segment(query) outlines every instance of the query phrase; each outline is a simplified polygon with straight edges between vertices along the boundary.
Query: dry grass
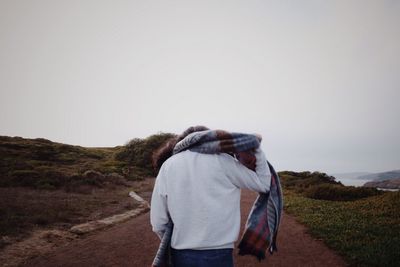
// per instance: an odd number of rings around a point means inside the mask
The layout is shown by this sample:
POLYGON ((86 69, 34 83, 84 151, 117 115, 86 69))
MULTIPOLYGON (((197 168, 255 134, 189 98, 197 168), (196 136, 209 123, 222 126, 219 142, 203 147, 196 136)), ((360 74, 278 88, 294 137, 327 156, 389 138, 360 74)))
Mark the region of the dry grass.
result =
POLYGON ((102 218, 123 212, 127 210, 135 208, 137 204, 128 194, 132 187, 119 186, 113 189, 105 188, 100 188, 85 186, 80 189, 86 193, 68 193, 62 190, 37 190, 26 188, 0 188, 0 234, 2 238, 0 240, 0 248, 13 241, 17 240, 26 236, 33 229, 54 227, 52 228, 66 229, 76 224, 91 220, 102 218))
POLYGON ((152 170, 149 164, 152 151, 160 145, 170 135, 166 134, 157 134, 145 139, 135 139, 134 143, 130 142, 125 146, 89 148, 54 142, 42 138, 30 139, 18 137, 0 136, 0 249, 14 242, 24 238, 33 230, 42 229, 67 229, 73 225, 88 221, 107 217, 134 208, 137 204, 127 195, 131 189, 138 192, 150 190, 145 178, 152 170))

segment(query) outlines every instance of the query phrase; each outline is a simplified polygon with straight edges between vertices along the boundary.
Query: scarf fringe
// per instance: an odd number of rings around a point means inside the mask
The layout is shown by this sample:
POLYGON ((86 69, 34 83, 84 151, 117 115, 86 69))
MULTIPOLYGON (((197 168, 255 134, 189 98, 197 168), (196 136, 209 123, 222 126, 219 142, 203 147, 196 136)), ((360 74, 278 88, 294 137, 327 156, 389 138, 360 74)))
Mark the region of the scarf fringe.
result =
POLYGON ((247 255, 252 255, 256 257, 260 262, 266 258, 265 252, 264 251, 256 250, 250 247, 246 246, 242 243, 240 243, 238 247, 239 249, 239 250, 238 254, 242 256, 247 255))
MULTIPOLYGON (((244 256, 245 255, 252 255, 254 256, 260 261, 266 258, 266 253, 263 251, 258 250, 254 248, 247 246, 246 245, 244 242, 240 242, 240 243, 238 246, 239 250, 238 255, 244 256)), ((267 250, 271 255, 275 252, 278 252, 278 250, 277 246, 275 242, 273 242, 267 250)))

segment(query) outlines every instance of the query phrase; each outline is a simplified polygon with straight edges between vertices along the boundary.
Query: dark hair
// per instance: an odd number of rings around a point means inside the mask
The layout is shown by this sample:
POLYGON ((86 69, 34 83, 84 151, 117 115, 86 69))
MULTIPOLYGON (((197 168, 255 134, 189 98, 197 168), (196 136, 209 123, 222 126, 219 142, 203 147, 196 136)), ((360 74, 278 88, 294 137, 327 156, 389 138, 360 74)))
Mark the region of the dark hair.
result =
POLYGON ((193 126, 188 128, 181 134, 179 136, 173 137, 169 139, 162 145, 156 150, 153 152, 152 159, 152 164, 156 174, 157 175, 162 165, 168 158, 172 156, 172 153, 174 148, 177 143, 185 138, 185 137, 194 132, 209 130, 210 129, 204 126, 193 126))

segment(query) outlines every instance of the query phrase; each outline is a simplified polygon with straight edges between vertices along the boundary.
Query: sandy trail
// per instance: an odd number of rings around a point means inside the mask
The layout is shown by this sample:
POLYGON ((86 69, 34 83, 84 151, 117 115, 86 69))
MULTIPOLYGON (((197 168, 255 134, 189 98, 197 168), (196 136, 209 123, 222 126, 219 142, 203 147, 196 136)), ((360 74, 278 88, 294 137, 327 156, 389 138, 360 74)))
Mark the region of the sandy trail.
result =
MULTIPOLYGON (((100 232, 94 233, 82 239, 73 242, 65 246, 58 248, 48 255, 39 257, 27 262, 25 266, 132 266, 143 267, 150 266, 156 251, 158 247, 159 241, 155 234, 151 231, 151 227, 149 221, 149 212, 138 217, 100 232)), ((295 221, 293 217, 284 213, 278 237, 278 252, 267 256, 267 260, 259 262, 254 258, 250 256, 238 256, 236 251, 234 252, 235 256, 235 266, 240 267, 271 266, 283 266, 287 267, 306 266, 346 266, 345 262, 336 254, 325 246, 322 242, 314 239, 306 233, 306 228, 295 221)), ((257 195, 257 194, 243 189, 242 194, 241 208, 242 212, 242 226, 257 195)), ((150 192, 143 196, 149 201, 150 192)))

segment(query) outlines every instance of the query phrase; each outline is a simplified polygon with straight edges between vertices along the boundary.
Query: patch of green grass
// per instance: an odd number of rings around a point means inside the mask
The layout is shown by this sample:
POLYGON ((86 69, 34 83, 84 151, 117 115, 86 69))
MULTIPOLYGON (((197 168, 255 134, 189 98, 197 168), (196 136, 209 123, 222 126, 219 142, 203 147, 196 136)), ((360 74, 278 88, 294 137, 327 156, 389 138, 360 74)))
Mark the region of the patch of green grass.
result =
POLYGON ((335 177, 319 172, 307 172, 309 171, 302 172, 284 171, 279 173, 283 187, 298 193, 309 198, 325 200, 346 201, 350 201, 381 194, 382 192, 374 188, 369 188, 349 186, 345 186, 339 182, 335 181, 335 177))
POLYGON ((349 186, 345 186, 338 184, 321 184, 319 185, 314 185, 305 190, 302 194, 307 197, 315 199, 327 200, 344 201, 348 201, 355 200, 381 194, 384 192, 378 190, 375 188, 359 187, 349 186))
POLYGON ((308 198, 297 193, 292 190, 284 190, 285 194, 285 210, 299 219, 299 221, 307 226, 311 234, 316 237, 324 240, 326 244, 341 254, 354 266, 400 266, 400 192, 387 192, 383 194, 354 201, 334 201, 320 200, 308 198))
POLYGON ((311 172, 307 171, 301 172, 283 171, 278 173, 281 179, 282 186, 286 188, 292 189, 298 192, 302 192, 312 186, 324 184, 334 184, 341 185, 341 183, 335 181, 335 177, 327 175, 326 173, 316 172, 311 172))

